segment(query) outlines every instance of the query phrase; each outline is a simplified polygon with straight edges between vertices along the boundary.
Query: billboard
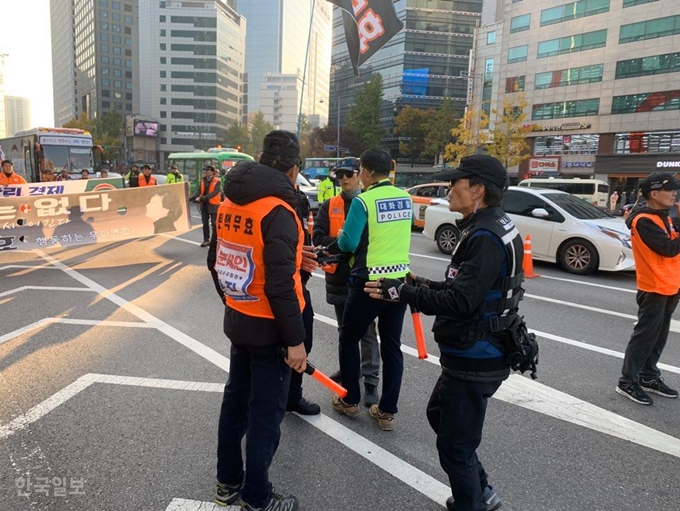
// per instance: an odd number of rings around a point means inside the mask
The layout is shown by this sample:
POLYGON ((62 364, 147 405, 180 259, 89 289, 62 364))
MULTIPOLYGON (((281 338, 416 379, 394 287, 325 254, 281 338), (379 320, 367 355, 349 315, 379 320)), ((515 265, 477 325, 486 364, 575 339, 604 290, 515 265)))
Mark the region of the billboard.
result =
POLYGON ((159 125, 157 122, 139 121, 134 121, 134 135, 154 138, 158 136, 159 125))
POLYGON ((53 247, 69 248, 86 244, 117 241, 169 232, 184 231, 190 228, 188 204, 188 186, 185 182, 176 184, 105 190, 57 195, 40 195, 2 199, 0 203, 0 252, 19 249, 26 250, 53 247))

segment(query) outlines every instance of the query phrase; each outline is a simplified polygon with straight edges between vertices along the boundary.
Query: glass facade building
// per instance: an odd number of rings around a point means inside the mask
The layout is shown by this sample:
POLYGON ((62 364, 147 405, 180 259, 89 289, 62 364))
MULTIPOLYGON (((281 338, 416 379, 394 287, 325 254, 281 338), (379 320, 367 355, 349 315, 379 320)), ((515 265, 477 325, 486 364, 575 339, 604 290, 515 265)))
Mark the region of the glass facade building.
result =
POLYGON ((404 22, 404 29, 395 36, 360 68, 360 77, 354 76, 346 44, 341 11, 336 8, 333 15, 333 43, 331 69, 331 96, 329 122, 334 126, 340 107, 340 125, 344 126, 356 91, 375 73, 382 75, 384 96, 381 111, 381 120, 388 133, 382 144, 391 151, 394 158, 399 160, 399 138, 393 135, 394 117, 405 106, 424 109, 437 107, 446 99, 452 99, 462 114, 467 99, 469 59, 474 29, 481 16, 483 0, 456 1, 428 0, 393 0, 398 17, 404 22))

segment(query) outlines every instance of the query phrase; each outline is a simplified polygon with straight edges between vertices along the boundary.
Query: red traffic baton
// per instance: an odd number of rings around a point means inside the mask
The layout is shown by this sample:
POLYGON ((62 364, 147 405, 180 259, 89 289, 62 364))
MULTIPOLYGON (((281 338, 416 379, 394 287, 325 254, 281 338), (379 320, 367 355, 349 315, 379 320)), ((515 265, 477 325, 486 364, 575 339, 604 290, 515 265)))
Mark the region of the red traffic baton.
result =
MULTIPOLYGON (((311 362, 307 361, 307 366, 304 372, 334 393, 338 394, 343 399, 349 391, 331 379, 325 374, 316 368, 311 362)), ((280 354, 285 358, 287 357, 287 349, 283 346, 280 350, 280 354)))
POLYGON ((414 328, 415 338, 418 356, 420 360, 428 358, 428 356, 425 338, 420 313, 413 305, 410 305, 410 309, 414 328))

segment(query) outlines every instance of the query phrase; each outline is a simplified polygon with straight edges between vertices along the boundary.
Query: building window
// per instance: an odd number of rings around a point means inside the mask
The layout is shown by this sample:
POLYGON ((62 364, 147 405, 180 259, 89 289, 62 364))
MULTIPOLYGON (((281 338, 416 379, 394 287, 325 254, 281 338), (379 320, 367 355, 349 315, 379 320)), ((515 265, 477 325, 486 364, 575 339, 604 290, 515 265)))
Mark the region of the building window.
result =
POLYGON ((101 91, 102 95, 102 97, 110 97, 110 90, 106 89, 105 89, 101 91))
POLYGON ((114 99, 122 99, 122 93, 115 91, 114 92, 114 99))
POLYGON ((160 32, 160 37, 165 37, 166 35, 166 31, 165 29, 161 29, 160 32))
POLYGON ((131 35, 131 27, 127 26, 125 27, 124 28, 124 33, 127 35, 131 35))
POLYGON ((599 98, 593 98, 595 99, 577 100, 534 105, 532 109, 532 120, 543 120, 598 115, 599 111, 599 98))
POLYGON ((526 14, 524 15, 516 16, 511 19, 510 28, 510 33, 514 33, 529 30, 530 26, 531 14, 526 14))
POLYGON ((544 89, 596 82, 602 82, 604 64, 595 65, 586 66, 541 73, 537 73, 535 77, 535 89, 544 89))
POLYGON ((121 37, 119 36, 114 36, 116 35, 112 36, 112 42, 115 44, 121 44, 121 37))
POLYGON ((485 60, 485 64, 484 71, 482 89, 482 102, 481 107, 488 117, 491 112, 491 101, 493 81, 494 59, 490 58, 485 60))
POLYGON ((125 77, 128 79, 132 79, 132 73, 130 71, 126 71, 125 73, 125 77))
POLYGON ((118 88, 122 88, 122 82, 119 80, 114 80, 114 87, 118 88))
POLYGON ((159 18, 159 20, 161 23, 165 23, 166 21, 166 17, 165 15, 161 15, 159 18))
POLYGON ((133 86, 132 82, 126 82, 125 87, 126 89, 131 90, 133 89, 133 86))
POLYGON ((506 83, 505 92, 508 93, 520 92, 525 90, 525 76, 524 75, 520 76, 506 78, 506 83))
POLYGON ((166 71, 160 71, 160 78, 166 78, 167 76, 167 75, 166 71))
POLYGON ((167 98, 160 98, 160 104, 162 105, 166 105, 167 103, 167 98))
POLYGON ((132 12, 132 5, 128 4, 124 4, 124 11, 128 12, 132 12))
POLYGON ((100 22, 100 29, 104 30, 108 30, 108 23, 106 22, 100 22))
POLYGON ((167 116, 167 112, 165 111, 161 111, 160 113, 160 117, 162 118, 166 118, 167 116))
POLYGON ((113 12, 111 18, 112 16, 112 20, 117 21, 119 22, 121 18, 120 19, 120 15, 121 14, 113 12))
POLYGON ((496 31, 492 31, 487 33, 487 45, 490 45, 495 43, 496 41, 496 31))
POLYGON ((680 52, 665 54, 632 59, 617 62, 615 79, 617 79, 676 72, 680 72, 680 52))
POLYGON ((124 15, 124 22, 127 24, 132 24, 133 22, 132 16, 128 15, 124 15))
POLYGON ((122 65, 121 59, 117 58, 113 58, 113 65, 120 66, 122 65))
POLYGON ((109 46, 105 44, 100 44, 100 51, 103 53, 108 53, 109 51, 109 46))
POLYGON ((124 41, 125 45, 130 46, 132 45, 132 39, 127 37, 123 39, 125 40, 124 41))
POLYGON ((133 97, 132 93, 126 93, 125 95, 125 99, 130 101, 134 98, 133 97))
POLYGON ((115 69, 114 67, 113 74, 116 77, 121 77, 122 75, 122 71, 119 69, 115 69))
POLYGON ((101 33, 100 36, 100 40, 103 42, 108 42, 109 40, 109 35, 105 33, 101 33))
POLYGON ((583 51, 596 48, 604 47, 606 44, 607 30, 604 29, 596 31, 539 42, 538 47, 538 58, 543 58, 558 55, 583 51))
POLYGON ((160 50, 166 50, 166 43, 161 43, 160 46, 160 50))
POLYGON ((545 9, 541 11, 541 26, 549 25, 603 13, 610 11, 610 0, 581 0, 565 4, 556 7, 545 9))
POLYGON ((670 91, 666 91, 628 95, 618 96, 613 96, 612 109, 612 114, 617 114, 658 111, 676 110, 680 110, 680 90, 674 90, 670 91))
POLYGON ((102 108, 105 109, 109 109, 110 107, 110 102, 108 101, 103 101, 102 104, 102 108))
POLYGON ((108 19, 108 11, 102 10, 100 10, 100 18, 106 19, 107 17, 108 19))
POLYGON ((102 67, 101 70, 101 74, 104 75, 109 75, 110 73, 110 69, 107 67, 102 67))
POLYGON ((121 48, 117 46, 115 46, 111 49, 113 49, 113 54, 117 55, 121 55, 122 53, 121 48))
POLYGON ((107 56, 101 56, 101 63, 104 64, 109 64, 109 57, 107 56))
POLYGON ((113 1, 111 5, 112 5, 112 9, 120 10, 120 2, 114 1, 113 1))
POLYGON ((662 37, 672 35, 680 34, 680 15, 672 16, 639 22, 620 26, 620 32, 619 43, 624 43, 662 37))
POLYGON ((618 154, 639 153, 680 153, 680 131, 672 132, 621 133, 615 135, 615 147, 614 152, 618 154))
POLYGON ((165 58, 167 57, 160 57, 160 64, 166 64, 167 59, 165 58))
POLYGON ((126 103, 126 111, 131 112, 132 112, 132 105, 128 103, 127 105, 126 103))
POLYGON ((108 7, 108 0, 99 0, 99 5, 102 7, 108 7))
POLYGON ((659 1, 657 0, 623 0, 623 8, 631 7, 635 6, 649 3, 659 1))
POLYGON ((528 45, 513 47, 508 50, 508 63, 522 62, 527 60, 528 50, 528 45))
POLYGON ((167 90, 167 86, 165 84, 161 84, 160 87, 160 91, 165 92, 167 90))
POLYGON ((112 27, 113 31, 116 32, 120 33, 121 31, 121 26, 118 24, 113 24, 112 27))
MULTIPOLYGON (((534 155, 554 155, 577 154, 597 154, 599 143, 599 134, 588 134, 578 135, 553 135, 542 137, 536 137, 534 144, 534 155)), ((562 168, 566 168, 564 164, 562 168)))
POLYGON ((125 68, 131 69, 132 67, 132 61, 130 60, 126 60, 125 63, 125 68))
POLYGON ((110 80, 107 78, 103 78, 102 81, 102 86, 110 86, 110 80))

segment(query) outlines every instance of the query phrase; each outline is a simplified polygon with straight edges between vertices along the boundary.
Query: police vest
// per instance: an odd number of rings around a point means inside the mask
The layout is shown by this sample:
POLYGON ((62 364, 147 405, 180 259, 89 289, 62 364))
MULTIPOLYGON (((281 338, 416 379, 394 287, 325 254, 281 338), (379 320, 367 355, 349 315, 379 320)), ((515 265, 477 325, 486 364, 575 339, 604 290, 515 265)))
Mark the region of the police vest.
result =
POLYGON ((412 202, 409 194, 391 185, 388 179, 384 179, 357 197, 363 203, 367 213, 367 225, 368 241, 366 259, 369 280, 376 280, 380 278, 400 278, 406 276, 409 272, 409 254, 411 234, 412 202))
MULTIPOLYGON (((338 233, 343 226, 345 221, 344 202, 343 196, 339 195, 330 199, 328 212, 329 222, 329 229, 328 236, 337 238, 338 233)), ((338 267, 338 263, 334 263, 321 266, 322 270, 327 273, 334 274, 338 267)))
POLYGON ((249 316, 274 319, 274 315, 264 290, 265 282, 264 245, 261 222, 276 206, 283 206, 295 217, 298 233, 298 243, 296 249, 295 271, 292 277, 301 312, 304 308, 304 300, 302 283, 300 273, 304 235, 301 223, 292 207, 282 200, 274 197, 266 197, 242 206, 233 203, 227 198, 221 205, 218 211, 216 224, 217 246, 215 269, 218 275, 219 284, 225 295, 225 303, 231 308, 249 316))
POLYGON ((338 194, 338 190, 331 179, 327 178, 320 182, 318 186, 318 194, 317 198, 320 203, 333 197, 338 194))
POLYGON ((155 177, 150 175, 147 182, 147 178, 144 174, 140 174, 138 178, 138 186, 140 187, 149 186, 153 186, 157 185, 157 182, 155 177))
MULTIPOLYGON (((214 192, 215 188, 219 182, 219 179, 213 178, 210 182, 207 194, 205 191, 205 181, 202 179, 200 183, 200 195, 203 196, 214 192)), ((217 194, 208 200, 209 204, 218 205, 221 203, 221 194, 217 194)))
POLYGON ((476 232, 483 229, 492 232, 504 245, 508 267, 506 276, 498 277, 478 308, 471 316, 472 324, 451 320, 460 326, 459 332, 449 324, 447 333, 459 341, 450 342, 452 346, 463 349, 469 348, 476 340, 493 338, 492 334, 508 329, 516 320, 519 303, 524 293, 522 286, 524 275, 521 264, 523 255, 521 237, 513 222, 499 207, 496 214, 485 216, 461 233, 460 240, 455 247, 452 256, 452 261, 446 270, 445 288, 453 284, 460 266, 464 262, 455 257, 459 252, 463 252, 468 242, 476 232), (519 243, 514 243, 519 238, 519 243))
POLYGON ((663 256, 653 251, 642 241, 636 228, 640 218, 648 218, 667 233, 671 240, 677 240, 679 236, 669 217, 665 222, 657 214, 641 213, 634 218, 631 225, 631 239, 636 268, 637 287, 642 291, 655 293, 667 296, 676 294, 680 286, 680 255, 669 257, 663 256))
POLYGON ((183 174, 179 174, 175 175, 175 174, 171 172, 167 174, 167 177, 166 184, 172 184, 185 181, 184 180, 183 174))

